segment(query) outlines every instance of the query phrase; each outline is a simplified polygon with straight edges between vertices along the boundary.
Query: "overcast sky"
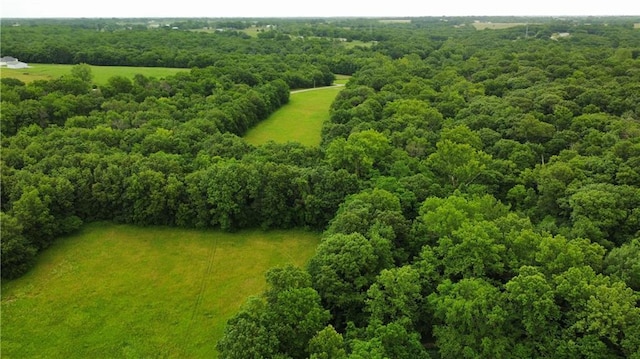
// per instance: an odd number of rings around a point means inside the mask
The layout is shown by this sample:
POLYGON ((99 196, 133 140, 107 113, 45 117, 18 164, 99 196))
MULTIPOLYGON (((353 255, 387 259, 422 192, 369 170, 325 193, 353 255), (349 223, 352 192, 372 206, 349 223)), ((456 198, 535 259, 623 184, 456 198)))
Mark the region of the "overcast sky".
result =
POLYGON ((571 1, 563 0, 439 0, 435 1, 415 0, 362 1, 332 0, 291 1, 287 0, 171 0, 142 1, 130 0, 1 0, 0 18, 29 17, 34 18, 49 17, 215 17, 321 17, 344 16, 392 17, 397 16, 450 16, 515 15, 569 16, 593 15, 640 15, 640 1, 636 0, 577 0, 571 1))

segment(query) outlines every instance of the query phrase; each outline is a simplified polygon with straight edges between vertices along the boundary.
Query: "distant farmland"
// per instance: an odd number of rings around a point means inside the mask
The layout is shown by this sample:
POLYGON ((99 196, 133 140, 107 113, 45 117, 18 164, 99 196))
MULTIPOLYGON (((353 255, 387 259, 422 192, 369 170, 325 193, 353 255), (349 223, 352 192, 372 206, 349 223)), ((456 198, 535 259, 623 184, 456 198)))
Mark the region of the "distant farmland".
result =
POLYGON ((475 22, 472 24, 477 30, 492 29, 503 29, 520 26, 524 26, 528 24, 526 23, 502 23, 482 22, 475 22))
POLYGON ((260 294, 266 287, 265 272, 272 267, 290 264, 302 267, 312 255, 319 242, 319 234, 300 230, 242 231, 233 234, 211 230, 192 230, 158 227, 138 227, 105 223, 90 224, 76 235, 61 239, 39 256, 36 266, 20 279, 2 282, 2 358, 172 358, 217 357, 215 345, 222 335, 227 320, 235 313, 248 296, 260 294))
MULTIPOLYGON (((137 74, 141 74, 148 77, 162 78, 183 71, 189 71, 189 69, 154 67, 137 67, 115 66, 97 66, 91 65, 93 80, 96 84, 106 84, 107 80, 114 76, 122 76, 132 78, 137 74)), ((26 83, 38 80, 49 80, 70 74, 71 68, 75 65, 57 64, 33 64, 29 63, 30 68, 20 69, 15 69, 1 68, 0 77, 5 78, 16 78, 26 83)))

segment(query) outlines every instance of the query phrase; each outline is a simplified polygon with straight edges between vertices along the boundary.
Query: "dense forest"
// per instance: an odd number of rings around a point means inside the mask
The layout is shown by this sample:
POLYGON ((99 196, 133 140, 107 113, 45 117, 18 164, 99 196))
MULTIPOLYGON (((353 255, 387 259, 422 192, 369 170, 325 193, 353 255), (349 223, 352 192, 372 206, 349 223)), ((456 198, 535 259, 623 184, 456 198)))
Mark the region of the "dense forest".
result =
POLYGON ((640 30, 633 27, 638 18, 619 18, 519 19, 480 19, 522 23, 505 29, 475 30, 472 18, 418 18, 395 22, 372 19, 261 19, 264 30, 252 37, 241 31, 258 23, 245 20, 177 20, 159 28, 111 20, 51 20, 2 23, 2 53, 32 62, 77 64, 69 76, 26 84, 14 79, 2 79, 1 144, 2 278, 15 278, 28 271, 37 255, 59 237, 97 219, 132 224, 224 229, 305 227, 323 231, 322 243, 306 268, 275 268, 267 274, 268 289, 260 296, 250 298, 228 324, 225 336, 217 345, 221 358, 640 358, 640 30), (240 136, 288 101, 290 89, 332 84, 335 74, 354 75, 331 106, 331 119, 324 124, 321 147, 305 147, 294 142, 251 146, 240 136), (166 78, 112 77, 105 86, 95 85, 88 64, 187 67, 190 71, 166 78), (193 32, 203 26, 221 31, 193 32))

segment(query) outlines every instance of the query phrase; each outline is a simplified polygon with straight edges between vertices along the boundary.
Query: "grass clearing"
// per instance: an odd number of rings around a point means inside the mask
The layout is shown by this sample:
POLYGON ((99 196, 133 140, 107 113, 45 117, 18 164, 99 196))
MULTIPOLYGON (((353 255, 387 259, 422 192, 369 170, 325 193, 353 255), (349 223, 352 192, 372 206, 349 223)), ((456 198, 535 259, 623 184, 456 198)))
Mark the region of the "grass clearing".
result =
POLYGON ((349 80, 352 76, 348 75, 346 75, 336 74, 334 84, 338 84, 345 85, 349 80))
MULTIPOLYGON (((189 71, 191 69, 155 67, 137 67, 115 66, 97 66, 91 65, 91 68, 95 83, 100 85, 106 84, 108 79, 114 76, 122 76, 132 78, 137 74, 141 74, 148 77, 162 78, 183 71, 189 71)), ((75 65, 57 64, 35 64, 29 63, 30 68, 20 69, 14 69, 2 68, 0 72, 0 78, 16 78, 26 83, 32 82, 36 80, 49 80, 71 74, 71 68, 75 65)))
POLYGON ((351 41, 346 41, 341 43, 344 47, 348 49, 352 49, 356 47, 370 48, 374 44, 377 42, 373 41, 365 42, 358 40, 353 40, 351 41))
POLYGON ((318 146, 321 141, 321 133, 323 122, 329 119, 329 108, 342 87, 337 86, 291 92, 289 103, 276 111, 268 118, 249 130, 244 137, 247 142, 254 145, 264 144, 271 140, 278 143, 285 143, 289 141, 295 141, 307 146, 318 146))
POLYGON ((2 282, 2 358, 9 358, 207 358, 216 357, 215 344, 222 335, 226 322, 249 296, 261 293, 266 287, 264 274, 269 268, 290 263, 302 267, 313 254, 319 242, 319 234, 299 230, 277 231, 246 231, 227 233, 211 230, 193 230, 158 227, 138 227, 105 223, 95 223, 86 226, 78 234, 61 239, 39 256, 36 267, 19 279, 2 282))
POLYGON ((269 30, 266 26, 262 26, 258 27, 258 26, 253 25, 249 27, 241 30, 240 31, 252 37, 258 37, 259 32, 265 32, 269 30))

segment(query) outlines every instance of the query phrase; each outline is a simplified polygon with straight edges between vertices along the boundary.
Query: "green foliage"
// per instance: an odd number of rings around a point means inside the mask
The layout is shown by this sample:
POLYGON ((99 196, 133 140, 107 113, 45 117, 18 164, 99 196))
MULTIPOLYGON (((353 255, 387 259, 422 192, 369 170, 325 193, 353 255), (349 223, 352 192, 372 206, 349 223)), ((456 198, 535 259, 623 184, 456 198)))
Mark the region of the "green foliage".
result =
POLYGON ((311 275, 313 286, 318 292, 323 300, 323 305, 330 310, 337 327, 342 329, 347 321, 362 321, 367 288, 371 285, 382 268, 380 266, 380 260, 372 243, 359 233, 350 234, 334 234, 324 238, 317 250, 317 253, 309 263, 308 270, 311 275))
POLYGON ((451 192, 459 188, 463 189, 469 186, 477 180, 479 176, 483 174, 491 160, 491 156, 481 151, 475 149, 470 145, 466 143, 457 143, 445 138, 436 144, 437 150, 428 157, 426 165, 437 175, 442 186, 446 188, 451 192))
POLYGON ((375 224, 379 223, 391 227, 394 231, 394 236, 403 235, 406 230, 406 224, 404 218, 402 217, 400 203, 397 197, 387 191, 376 188, 355 194, 346 198, 344 203, 340 207, 334 218, 327 229, 328 233, 368 233, 371 227, 375 224))
POLYGON ((627 337, 637 337, 637 324, 640 319, 640 309, 635 306, 636 294, 621 282, 611 282, 609 278, 595 273, 590 267, 574 267, 554 278, 557 294, 566 306, 563 316, 564 321, 568 323, 563 334, 565 342, 560 344, 561 348, 566 348, 585 356, 606 356, 613 355, 617 350, 627 356, 638 352, 638 343, 626 341, 627 337), (575 344, 571 343, 566 339, 576 337, 584 339, 575 344))
POLYGON ((276 268, 269 271, 266 276, 269 287, 264 294, 265 298, 254 298, 249 300, 243 309, 228 322, 224 336, 217 345, 221 358, 271 357, 277 355, 293 358, 305 358, 309 356, 309 349, 314 347, 310 343, 314 343, 313 339, 316 334, 324 328, 329 318, 329 313, 320 306, 320 298, 315 290, 309 286, 310 282, 309 274, 292 266, 281 268, 276 268))
POLYGON ((455 283, 445 280, 438 288, 437 294, 432 294, 428 299, 434 310, 434 317, 438 322, 433 329, 437 344, 441 355, 447 357, 500 357, 507 356, 513 344, 511 337, 506 330, 507 310, 502 302, 499 289, 495 287, 483 279, 475 278, 467 278, 455 283))
POLYGON ((636 291, 640 291, 640 261, 637 260, 640 258, 640 239, 637 238, 617 248, 612 249, 606 256, 603 264, 604 266, 604 273, 625 282, 628 286, 636 291))
POLYGON ((597 233, 578 233, 578 235, 590 235, 590 239, 609 245, 610 241, 618 246, 626 242, 635 229, 640 228, 640 189, 625 185, 620 186, 604 183, 598 184, 589 184, 582 187, 569 197, 569 204, 572 210, 571 215, 572 220, 576 226, 580 223, 591 223, 596 229, 597 233))
POLYGON ((559 321, 561 309, 556 303, 552 285, 536 267, 522 266, 518 275, 513 278, 505 285, 506 293, 506 299, 510 304, 509 312, 515 323, 512 330, 517 330, 520 338, 517 351, 520 356, 553 356, 552 341, 559 335, 560 329, 559 321))
POLYGON ((262 358, 274 355, 274 347, 279 340, 262 324, 262 317, 266 311, 265 304, 260 298, 254 297, 250 297, 238 313, 232 318, 227 323, 225 334, 217 343, 217 348, 220 353, 221 358, 237 359, 244 358, 262 358))
POLYGON ((91 68, 91 66, 87 64, 80 64, 73 66, 71 69, 71 74, 72 76, 77 78, 84 82, 89 83, 93 80, 93 76, 91 68))
POLYGON ((309 351, 311 359, 343 359, 347 358, 344 342, 342 335, 336 332, 333 326, 329 325, 317 333, 309 342, 309 351))
POLYGON ((391 150, 388 139, 382 134, 373 130, 368 130, 351 134, 347 140, 342 139, 338 139, 332 142, 327 149, 327 160, 335 169, 345 169, 359 178, 369 178, 374 175, 374 171, 378 171, 383 169, 388 160, 391 150))
POLYGON ((413 321, 417 320, 419 316, 419 309, 422 303, 421 290, 419 282, 419 272, 411 267, 406 266, 402 267, 382 270, 375 283, 371 285, 367 292, 367 310, 371 315, 371 320, 382 323, 388 323, 395 322, 409 328, 413 327, 413 321))
POLYGON ((1 247, 0 245, 1 255, 1 271, 3 278, 15 278, 20 276, 26 272, 31 266, 34 260, 37 249, 30 243, 26 239, 22 234, 22 227, 17 219, 3 212, 0 212, 2 226, 1 247))

